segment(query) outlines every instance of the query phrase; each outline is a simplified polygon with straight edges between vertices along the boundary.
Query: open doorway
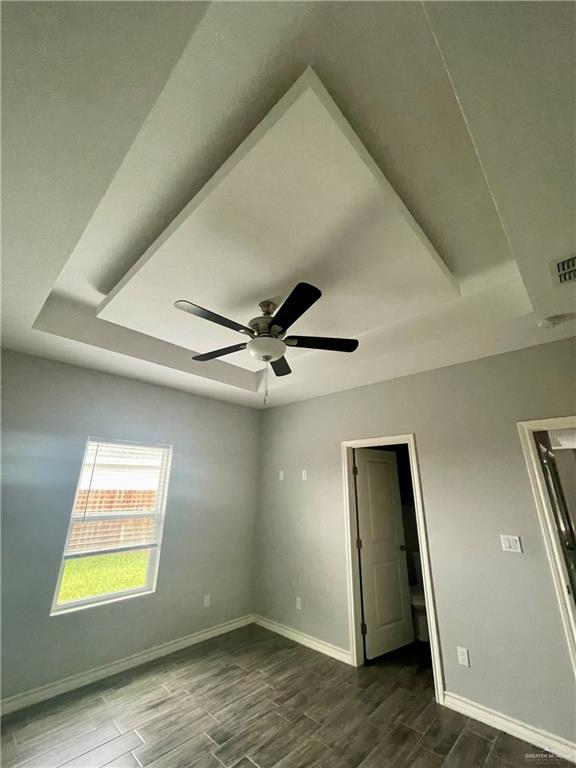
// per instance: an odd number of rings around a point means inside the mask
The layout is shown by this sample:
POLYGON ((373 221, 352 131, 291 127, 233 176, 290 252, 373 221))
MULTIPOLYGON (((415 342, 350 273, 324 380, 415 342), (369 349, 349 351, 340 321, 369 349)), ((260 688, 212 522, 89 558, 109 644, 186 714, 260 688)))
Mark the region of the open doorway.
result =
POLYGON ((350 639, 354 663, 358 666, 379 659, 401 648, 429 647, 437 702, 443 703, 444 691, 428 546, 418 469, 414 434, 343 442, 343 464, 347 505, 346 519, 349 543, 348 556, 350 639))
POLYGON ((576 416, 568 416, 517 423, 519 431, 538 512, 544 541, 554 582, 559 607, 565 630, 567 642, 573 666, 576 672, 576 416))

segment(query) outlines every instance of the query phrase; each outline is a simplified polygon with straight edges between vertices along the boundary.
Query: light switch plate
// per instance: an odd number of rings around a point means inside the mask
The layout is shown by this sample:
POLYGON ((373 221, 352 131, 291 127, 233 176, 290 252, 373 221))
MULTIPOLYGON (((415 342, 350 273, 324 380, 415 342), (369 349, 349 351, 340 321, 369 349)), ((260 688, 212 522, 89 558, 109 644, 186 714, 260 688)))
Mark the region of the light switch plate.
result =
POLYGON ((211 595, 207 594, 208 595, 204 595, 204 606, 205 608, 210 607, 211 603, 211 595))
POLYGON ((296 608, 297 610, 301 610, 302 605, 301 602, 301 597, 296 597, 296 608))
POLYGON ((278 474, 278 478, 280 481, 284 480, 285 475, 285 471, 284 470, 280 470, 278 474))
POLYGON ((307 480, 308 478, 308 473, 306 469, 302 470, 302 480, 307 480))
POLYGON ((508 535, 502 534, 500 535, 502 550, 506 552, 521 553, 523 552, 521 540, 520 536, 512 535, 508 535))
POLYGON ((457 650, 458 662, 461 666, 470 667, 469 651, 465 648, 457 645, 457 650))

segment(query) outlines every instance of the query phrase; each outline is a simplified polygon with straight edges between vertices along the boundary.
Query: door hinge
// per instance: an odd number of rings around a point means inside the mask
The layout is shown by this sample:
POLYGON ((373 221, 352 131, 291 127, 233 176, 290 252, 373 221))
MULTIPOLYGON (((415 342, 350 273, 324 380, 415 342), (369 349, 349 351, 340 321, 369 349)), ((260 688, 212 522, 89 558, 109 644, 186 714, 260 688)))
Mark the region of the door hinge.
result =
POLYGON ((359 475, 358 474, 358 468, 355 464, 352 469, 352 474, 355 476, 359 475))
POLYGON ((365 622, 361 622, 361 631, 362 635, 366 635, 367 633, 367 626, 365 622))
POLYGON ((356 542, 356 546, 358 550, 362 549, 362 540, 359 538, 357 538, 356 542))

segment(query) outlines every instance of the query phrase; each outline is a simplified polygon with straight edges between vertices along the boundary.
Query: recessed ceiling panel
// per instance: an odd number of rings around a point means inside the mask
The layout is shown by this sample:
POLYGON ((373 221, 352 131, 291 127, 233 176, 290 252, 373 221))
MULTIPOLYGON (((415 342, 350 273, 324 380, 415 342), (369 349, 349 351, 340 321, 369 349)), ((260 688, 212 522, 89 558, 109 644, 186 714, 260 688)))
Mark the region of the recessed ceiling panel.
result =
MULTIPOLYGON (((316 335, 355 336, 415 315, 458 298, 458 292, 448 270, 312 72, 306 73, 164 232, 101 305, 98 317, 195 351, 205 351, 243 340, 236 333, 180 312, 172 306, 177 299, 186 299, 243 323, 258 314, 258 302, 269 297, 281 301, 298 281, 310 281, 323 291, 323 297, 290 331, 316 335)), ((242 351, 226 359, 230 362, 256 371, 262 365, 242 351)))

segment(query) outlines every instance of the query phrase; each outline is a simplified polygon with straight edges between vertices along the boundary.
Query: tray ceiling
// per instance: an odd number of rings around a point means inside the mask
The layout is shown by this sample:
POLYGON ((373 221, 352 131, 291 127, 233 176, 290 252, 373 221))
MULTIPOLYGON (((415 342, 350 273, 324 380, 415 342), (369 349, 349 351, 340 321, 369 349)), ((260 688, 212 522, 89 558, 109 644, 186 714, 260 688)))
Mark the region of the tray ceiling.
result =
MULTIPOLYGON (((236 340, 233 332, 176 311, 174 301, 184 298, 245 323, 259 313, 258 302, 271 297, 282 300, 299 280, 311 281, 323 291, 323 299, 291 329, 313 335, 355 336, 400 321, 458 298, 458 288, 435 250, 358 139, 314 73, 309 69, 141 258, 101 305, 97 317, 198 352, 228 345, 236 340)), ((229 360, 242 367, 257 371, 264 366, 242 351, 229 360)), ((321 365, 325 352, 306 352, 321 365)), ((303 353, 290 350, 291 358, 303 353)))
POLYGON ((4 170, 3 343, 7 347, 260 407, 262 403, 262 372, 242 354, 205 364, 193 362, 192 353, 234 343, 235 335, 172 309, 174 299, 183 297, 245 322, 263 298, 283 299, 297 281, 308 280, 323 289, 323 298, 293 328, 298 333, 358 335, 361 345, 353 355, 289 350, 293 375, 271 381, 270 406, 574 335, 574 322, 550 330, 537 327, 540 317, 573 310, 575 289, 554 284, 550 264, 575 252, 573 123, 576 63, 573 36, 575 6, 564 3, 151 3, 134 10, 130 4, 8 4, 3 15, 4 170), (309 70, 311 65, 331 95, 309 70))

